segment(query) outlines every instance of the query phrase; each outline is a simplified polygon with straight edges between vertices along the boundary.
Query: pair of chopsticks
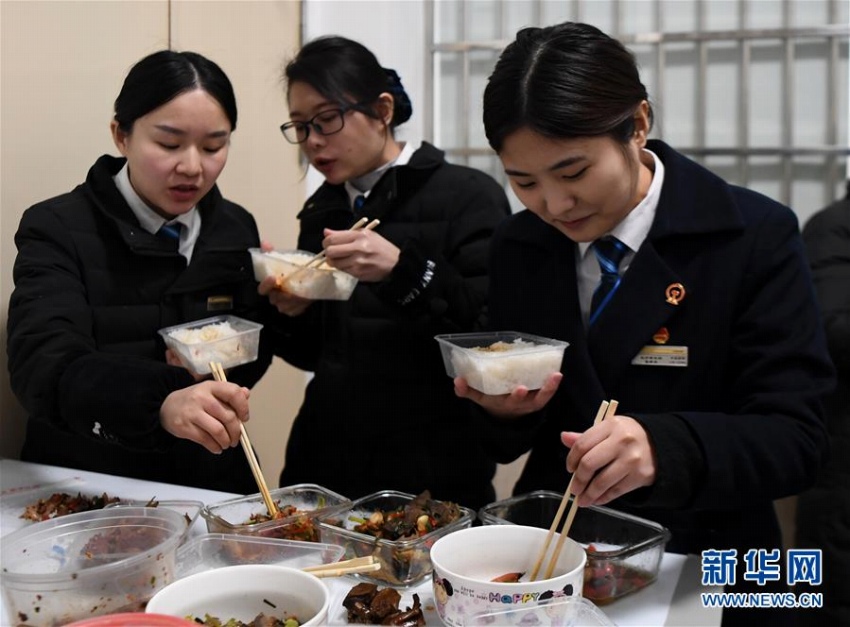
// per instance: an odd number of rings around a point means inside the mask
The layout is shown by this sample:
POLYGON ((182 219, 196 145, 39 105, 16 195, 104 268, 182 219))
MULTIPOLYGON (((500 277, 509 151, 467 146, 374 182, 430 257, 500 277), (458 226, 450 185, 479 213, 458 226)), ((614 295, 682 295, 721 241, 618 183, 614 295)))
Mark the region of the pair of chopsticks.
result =
MULTIPOLYGON (((240 420, 240 431, 241 429, 240 441, 250 467, 258 486, 270 516, 275 517, 280 513, 277 506, 271 496, 246 430, 244 424, 240 420)), ((225 382, 227 381, 224 370, 220 362, 210 362, 210 366, 213 376, 216 381, 225 382)))
MULTIPOLYGON (((347 230, 352 231, 357 231, 362 230, 369 231, 374 229, 380 224, 380 220, 375 219, 369 222, 367 217, 362 217, 347 230)), ((305 266, 289 276, 294 276, 303 270, 310 268, 318 267, 326 259, 326 254, 324 250, 314 256, 305 266)))
MULTIPOLYGON (((575 497, 570 501, 574 477, 574 474, 564 494, 541 551, 530 575, 530 581, 536 581, 539 572, 555 532, 561 521, 564 512, 569 502, 571 506, 564 525, 545 574, 545 579, 551 578, 559 556, 579 507, 575 497)), ((602 401, 592 425, 598 424, 606 418, 614 415, 618 405, 618 400, 602 401)))
POLYGON ((369 556, 356 558, 334 563, 307 567, 301 570, 320 578, 341 576, 358 573, 369 572, 374 572, 381 569, 381 564, 371 555, 369 556))

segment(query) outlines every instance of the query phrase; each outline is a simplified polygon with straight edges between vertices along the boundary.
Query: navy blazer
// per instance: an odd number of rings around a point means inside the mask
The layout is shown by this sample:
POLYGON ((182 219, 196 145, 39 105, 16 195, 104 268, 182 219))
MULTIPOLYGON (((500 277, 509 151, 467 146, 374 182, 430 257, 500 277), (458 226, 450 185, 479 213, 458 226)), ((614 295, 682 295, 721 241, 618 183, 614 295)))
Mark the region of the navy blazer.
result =
POLYGON ((587 430, 602 399, 618 399, 620 414, 632 416, 647 429, 659 463, 656 484, 619 498, 612 506, 658 521, 673 531, 670 550, 693 553, 708 548, 782 546, 772 500, 800 492, 813 482, 827 443, 820 398, 832 388, 834 374, 828 355, 795 215, 787 208, 753 191, 731 186, 660 141, 650 141, 648 146, 665 164, 665 178, 656 215, 648 237, 637 252, 613 298, 588 333, 582 322, 576 282, 576 244, 527 210, 513 216, 501 226, 492 244, 490 308, 490 328, 525 332, 568 341, 562 367, 564 378, 556 395, 542 412, 511 421, 485 420, 485 443, 500 462, 509 462, 531 448, 529 459, 514 490, 517 494, 536 489, 565 490, 570 477, 564 468, 567 450, 559 441, 561 430, 587 430), (688 346, 688 367, 638 366, 631 361, 662 327, 669 333, 668 346, 688 346), (677 282, 685 288, 684 298, 676 305, 666 300, 666 289, 677 282))

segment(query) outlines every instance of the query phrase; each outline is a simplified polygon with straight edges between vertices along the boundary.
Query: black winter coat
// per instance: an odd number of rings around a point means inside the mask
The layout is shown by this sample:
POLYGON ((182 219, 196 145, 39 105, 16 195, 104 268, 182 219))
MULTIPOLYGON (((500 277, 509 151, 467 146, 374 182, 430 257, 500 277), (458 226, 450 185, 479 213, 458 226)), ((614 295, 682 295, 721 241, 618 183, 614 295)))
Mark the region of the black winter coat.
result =
POLYGON ((824 609, 800 611, 800 625, 821 625, 850 626, 850 454, 850 333, 850 194, 845 198, 816 213, 806 224, 803 234, 823 317, 829 350, 838 372, 838 384, 834 393, 827 399, 826 408, 831 454, 814 488, 798 497, 796 545, 803 548, 818 548, 823 550, 823 585, 811 590, 824 593, 824 609))
MULTIPOLYGON (((173 437, 160 426, 159 409, 167 394, 195 383, 188 371, 165 364, 165 347, 157 331, 164 327, 220 314, 231 314, 257 320, 269 305, 257 295, 248 248, 259 244, 255 219, 241 207, 224 199, 215 186, 198 205, 203 225, 190 264, 164 241, 144 230, 112 180, 126 160, 103 155, 92 167, 85 182, 69 193, 36 204, 24 213, 15 240, 18 249, 8 321, 8 364, 13 391, 29 414, 22 459, 144 479, 243 493, 257 491, 243 452, 237 447, 215 456, 193 442, 173 437)), ((230 370, 229 380, 251 387, 270 365, 271 352, 263 346, 258 361, 230 370)))
MULTIPOLYGON (((758 548, 777 549, 783 545, 772 500, 799 493, 813 483, 827 443, 822 402, 835 383, 796 218, 788 208, 749 190, 731 186, 662 142, 651 140, 647 146, 664 164, 665 176, 653 224, 612 298, 592 327, 584 328, 576 283, 576 244, 527 210, 505 221, 494 237, 489 320, 495 329, 508 329, 568 341, 561 369, 564 381, 543 411, 506 422, 479 413, 487 447, 504 463, 531 449, 515 493, 546 489, 564 492, 570 479, 565 462, 568 450, 560 441, 560 432, 588 430, 603 398, 618 400, 618 414, 634 417, 646 430, 657 455, 656 483, 613 500, 611 506, 663 524, 673 532, 668 551, 699 554, 706 549, 737 549, 737 590, 772 591, 785 585, 785 579, 760 586, 743 578, 746 551, 758 548), (657 346, 656 333, 664 328, 668 347, 688 347, 686 367, 646 365, 632 361, 645 346, 657 346), (667 299, 669 287, 683 285, 681 301, 667 299)), ((756 623, 746 610, 724 609, 724 624, 786 625, 788 610, 755 610, 756 623)))
MULTIPOLYGON (((407 165, 391 168, 371 191, 362 212, 371 219, 381 219, 377 232, 401 248, 400 260, 386 282, 358 284, 349 302, 320 301, 312 304, 305 314, 288 320, 288 339, 278 351, 287 361, 315 373, 289 439, 281 485, 315 481, 353 499, 385 488, 415 493, 428 488, 434 497, 476 508, 494 499, 491 481, 496 465, 482 454, 465 404, 454 395, 452 380, 446 375, 435 334, 471 331, 482 323, 486 300, 489 240, 497 224, 509 214, 507 198, 497 183, 479 171, 447 163, 438 149, 424 143, 407 165)), ((308 200, 300 215, 299 249, 320 251, 323 228, 346 229, 355 221, 344 186, 325 184, 308 200)))

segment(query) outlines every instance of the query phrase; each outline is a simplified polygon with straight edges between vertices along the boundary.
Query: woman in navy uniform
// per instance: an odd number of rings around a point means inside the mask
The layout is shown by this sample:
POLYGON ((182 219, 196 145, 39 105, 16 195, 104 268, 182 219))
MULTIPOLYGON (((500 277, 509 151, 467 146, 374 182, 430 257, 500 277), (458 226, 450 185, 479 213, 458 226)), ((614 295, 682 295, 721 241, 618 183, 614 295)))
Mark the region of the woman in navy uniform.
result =
POLYGON ((236 101, 231 83, 219 65, 196 53, 162 50, 143 58, 130 69, 115 103, 111 134, 121 157, 102 155, 89 171, 86 181, 70 192, 34 205, 24 213, 15 240, 18 248, 8 322, 8 364, 13 391, 29 413, 23 460, 231 492, 257 491, 243 452, 239 449, 240 423, 248 419, 248 389, 262 377, 272 358, 268 342, 262 341, 259 360, 230 370, 227 383, 199 379, 168 354, 158 329, 225 313, 256 320, 273 309, 257 294, 248 247, 260 245, 252 214, 222 196, 215 182, 227 162, 231 133, 236 129, 236 101))
POLYGON ((316 481, 353 499, 386 488, 415 494, 429 488, 433 497, 477 509, 495 498, 491 482, 496 464, 482 453, 465 403, 456 398, 445 376, 436 334, 469 331, 482 325, 486 311, 488 257, 491 234, 510 211, 504 190, 484 172, 446 162, 443 153, 431 144, 397 141, 394 130, 410 118, 413 109, 397 73, 381 67, 373 53, 359 43, 342 37, 323 37, 306 44, 286 67, 287 95, 291 119, 281 129, 326 180, 301 209, 298 248, 313 252, 326 251, 328 263, 360 279, 349 301, 309 301, 275 288, 273 277, 259 286, 283 314, 279 328, 285 335, 278 352, 292 364, 314 372, 288 442, 281 485, 316 481), (347 230, 359 217, 381 220, 376 230, 347 230))
MULTIPOLYGON (((772 500, 801 492, 814 480, 826 443, 821 400, 834 382, 795 215, 787 208, 755 192, 732 186, 660 141, 648 140, 653 112, 632 55, 618 42, 590 25, 567 23, 551 27, 523 29, 503 52, 484 92, 484 124, 489 143, 499 156, 515 193, 528 209, 506 220, 493 239, 489 321, 492 329, 519 331, 569 341, 561 369, 537 392, 519 388, 504 396, 485 396, 456 379, 456 392, 482 406, 484 442, 503 463, 531 450, 514 492, 540 489, 565 490, 571 477, 579 505, 606 504, 663 523, 673 534, 667 550, 696 554, 709 549, 737 549, 737 585, 726 589, 782 590, 786 573, 762 587, 743 579, 744 554, 750 549, 783 547, 772 500), (595 426, 590 426, 603 399, 619 400, 619 412, 595 426)), ((790 613, 760 611, 759 624, 780 624, 790 613)), ((725 610, 724 625, 747 619, 745 610, 725 610)))

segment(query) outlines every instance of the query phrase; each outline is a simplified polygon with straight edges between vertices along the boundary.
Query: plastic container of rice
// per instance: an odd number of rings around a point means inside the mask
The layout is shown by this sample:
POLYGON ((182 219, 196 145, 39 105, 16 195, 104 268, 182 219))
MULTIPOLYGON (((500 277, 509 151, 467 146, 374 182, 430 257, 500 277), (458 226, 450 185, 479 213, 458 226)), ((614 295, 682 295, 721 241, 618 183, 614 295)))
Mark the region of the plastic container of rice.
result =
POLYGON ((195 373, 201 375, 211 373, 209 362, 220 362, 224 369, 230 368, 255 361, 258 355, 260 331, 264 325, 230 315, 222 315, 164 328, 159 331, 167 347, 176 353, 184 366, 195 373))
POLYGON ((270 251, 266 252, 252 247, 249 251, 252 257, 255 279, 260 282, 269 276, 275 276, 280 289, 300 297, 313 300, 349 300, 358 281, 354 276, 333 268, 325 263, 307 269, 303 267, 315 258, 314 254, 300 250, 270 251))
POLYGON ((435 339, 439 342, 446 371, 451 378, 463 377, 472 388, 489 395, 510 394, 517 386, 523 386, 530 390, 540 389, 549 376, 560 371, 563 355, 568 343, 563 341, 512 331, 503 331, 488 333, 468 333, 436 335, 435 339))

